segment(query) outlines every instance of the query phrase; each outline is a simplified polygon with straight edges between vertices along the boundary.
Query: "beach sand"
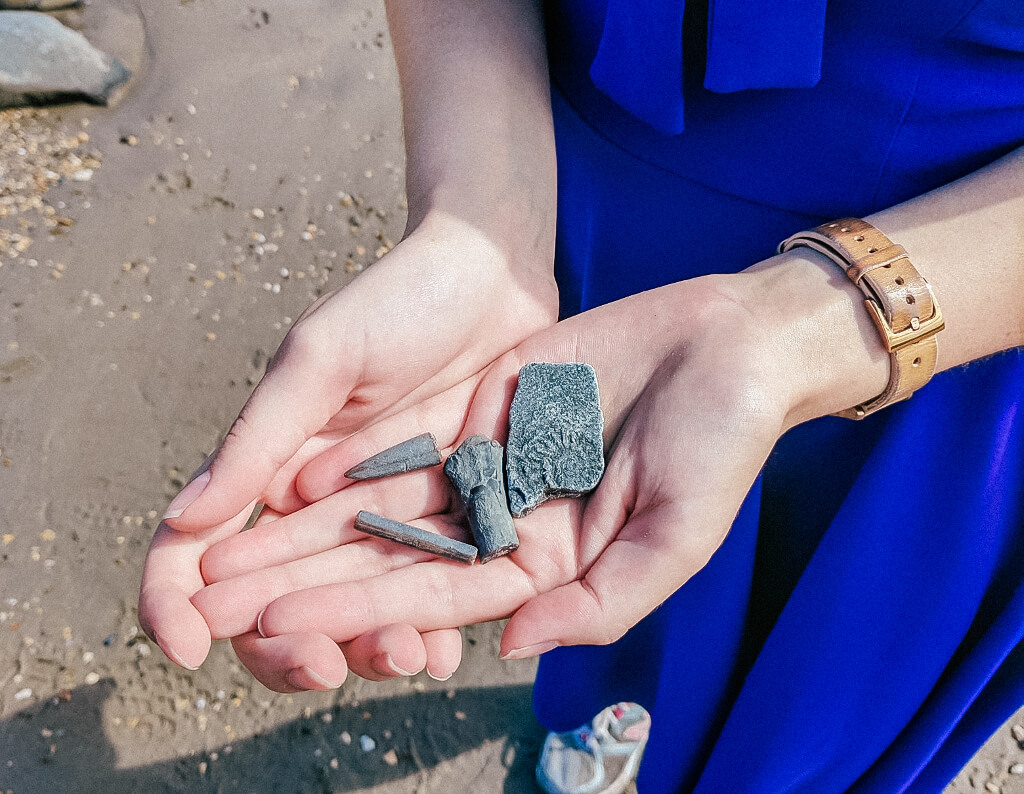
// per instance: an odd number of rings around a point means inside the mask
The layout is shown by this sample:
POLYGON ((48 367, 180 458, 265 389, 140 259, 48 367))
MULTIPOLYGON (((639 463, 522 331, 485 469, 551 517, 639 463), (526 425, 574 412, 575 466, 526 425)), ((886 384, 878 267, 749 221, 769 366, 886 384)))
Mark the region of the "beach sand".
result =
MULTIPOLYGON (((535 662, 499 662, 496 624, 465 630, 465 664, 443 684, 424 676, 379 685, 351 677, 339 692, 278 695, 255 683, 222 642, 195 674, 176 668, 140 633, 135 608, 143 555, 165 506, 230 424, 295 317, 323 291, 341 287, 386 252, 403 231, 405 210, 397 80, 380 4, 295 0, 286 9, 227 0, 183 0, 135 5, 125 0, 96 0, 61 17, 123 60, 135 74, 114 106, 0 112, 0 474, 0 790, 18 792, 529 792, 542 732, 531 714, 529 693, 535 662)), ((1024 792, 1024 775, 1009 772, 1024 756, 1007 723, 949 790, 1024 792)))

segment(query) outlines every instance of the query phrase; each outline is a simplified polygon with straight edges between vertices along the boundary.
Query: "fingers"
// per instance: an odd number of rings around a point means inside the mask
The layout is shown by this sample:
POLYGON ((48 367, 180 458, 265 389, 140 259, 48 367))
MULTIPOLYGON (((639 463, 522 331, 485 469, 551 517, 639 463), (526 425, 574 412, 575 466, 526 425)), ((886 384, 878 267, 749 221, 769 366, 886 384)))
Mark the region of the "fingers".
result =
POLYGON ((369 631, 395 623, 407 623, 422 632, 471 624, 505 616, 535 593, 528 578, 508 556, 482 565, 468 565, 440 560, 419 563, 361 580, 300 590, 281 597, 270 604, 259 619, 263 635, 272 636, 299 631, 319 631, 339 642, 345 642, 369 631))
POLYGON ((219 539, 238 532, 246 523, 253 506, 249 505, 231 520, 200 533, 179 533, 163 523, 158 527, 146 558, 140 590, 138 613, 142 627, 172 661, 187 669, 197 669, 207 657, 211 643, 211 635, 205 620, 192 604, 189 598, 205 585, 200 570, 200 560, 205 550, 219 539))
POLYGON ((202 568, 205 581, 212 583, 308 557, 366 537, 354 529, 354 519, 359 510, 366 510, 400 521, 446 512, 453 496, 440 467, 382 481, 368 481, 316 502, 297 512, 279 517, 273 510, 265 523, 261 518, 253 528, 212 547, 203 557, 202 568))
POLYGON ((341 646, 348 661, 351 671, 368 680, 381 681, 402 676, 411 676, 425 669, 434 680, 447 680, 453 675, 462 660, 462 639, 459 629, 444 629, 421 634, 408 624, 393 624, 367 633, 341 646))
POLYGON ((245 504, 260 497, 281 470, 310 438, 323 429, 334 414, 344 405, 357 374, 354 367, 359 358, 355 350, 343 361, 327 352, 331 348, 297 326, 286 338, 265 376, 249 399, 218 451, 207 472, 184 489, 170 504, 165 519, 177 530, 194 531, 223 522, 238 512, 245 504))
POLYGON ((463 651, 463 644, 460 630, 456 628, 425 632, 421 635, 427 656, 426 669, 428 675, 432 678, 439 681, 445 681, 451 678, 461 663, 463 651))
POLYGON ((289 634, 266 639, 254 631, 232 638, 232 645, 240 660, 264 686, 278 692, 292 692, 335 688, 343 683, 349 670, 369 680, 382 681, 396 677, 412 675, 426 667, 428 674, 439 680, 448 680, 461 662, 462 647, 461 636, 457 629, 430 632, 421 636, 410 626, 398 624, 383 627, 340 646, 325 636, 315 632, 289 634))
POLYGON ((326 690, 340 687, 347 675, 348 668, 344 654, 337 644, 321 634, 313 632, 291 634, 267 639, 254 632, 232 638, 232 645, 239 659, 262 684, 273 691, 291 693, 306 690, 326 690))
MULTIPOLYGON (((192 602, 202 615, 214 639, 224 638, 255 630, 260 613, 274 600, 293 591, 380 575, 406 566, 434 559, 433 555, 388 541, 360 535, 360 540, 317 554, 280 565, 276 565, 212 583, 192 596, 192 602)), ((455 537, 464 536, 465 530, 447 516, 417 521, 416 525, 429 531, 455 537)))
POLYGON ((351 669, 363 678, 375 681, 381 681, 400 676, 412 676, 424 669, 427 661, 427 655, 423 640, 420 635, 413 627, 406 624, 392 624, 366 633, 342 645, 351 669))

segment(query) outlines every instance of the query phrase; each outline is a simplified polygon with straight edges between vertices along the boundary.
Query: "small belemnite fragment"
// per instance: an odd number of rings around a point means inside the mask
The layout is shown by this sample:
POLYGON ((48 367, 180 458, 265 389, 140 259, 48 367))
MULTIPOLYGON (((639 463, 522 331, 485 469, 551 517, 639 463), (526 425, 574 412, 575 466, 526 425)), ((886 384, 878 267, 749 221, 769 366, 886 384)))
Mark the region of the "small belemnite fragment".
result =
POLYGON ((376 479, 439 465, 441 458, 434 436, 430 433, 425 433, 383 450, 348 470, 344 475, 350 479, 361 480, 376 479))
POLYGON ((355 529, 374 536, 394 541, 410 547, 456 561, 472 564, 477 557, 478 552, 475 546, 365 511, 359 511, 354 523, 355 529))
POLYGON ((444 471, 459 493, 465 505, 469 523, 483 563, 512 552, 518 548, 519 540, 509 511, 504 487, 503 468, 504 450, 499 443, 479 434, 466 439, 446 461, 444 471))
POLYGON ((510 510, 515 518, 523 517, 544 502, 554 498, 583 495, 596 488, 604 472, 603 423, 596 373, 590 365, 583 363, 531 363, 520 369, 518 385, 510 408, 506 468, 510 510))

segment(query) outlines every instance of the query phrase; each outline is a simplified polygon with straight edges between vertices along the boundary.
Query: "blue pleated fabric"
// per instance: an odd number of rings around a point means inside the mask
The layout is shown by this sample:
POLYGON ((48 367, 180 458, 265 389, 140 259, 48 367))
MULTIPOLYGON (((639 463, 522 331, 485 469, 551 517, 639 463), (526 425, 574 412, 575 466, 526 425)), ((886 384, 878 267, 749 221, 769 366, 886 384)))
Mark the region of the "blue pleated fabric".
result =
MULTIPOLYGON (((653 731, 638 782, 640 792, 939 792, 1024 696, 1024 353, 1018 349, 939 375, 911 399, 859 423, 828 417, 797 427, 779 441, 722 546, 705 568, 614 646, 559 649, 543 656, 535 690, 536 714, 549 729, 569 730, 618 699, 637 700, 653 712, 653 731)), ((870 213, 944 184, 1024 144, 1024 4, 1018 0, 844 1, 802 4, 723 2, 561 0, 547 9, 560 178, 556 264, 565 315, 660 285, 713 272, 734 272, 771 255, 778 239, 829 218, 870 213), (794 28, 808 33, 790 64, 771 65, 794 28), (759 21, 767 47, 749 46, 758 29, 745 15, 759 21)))

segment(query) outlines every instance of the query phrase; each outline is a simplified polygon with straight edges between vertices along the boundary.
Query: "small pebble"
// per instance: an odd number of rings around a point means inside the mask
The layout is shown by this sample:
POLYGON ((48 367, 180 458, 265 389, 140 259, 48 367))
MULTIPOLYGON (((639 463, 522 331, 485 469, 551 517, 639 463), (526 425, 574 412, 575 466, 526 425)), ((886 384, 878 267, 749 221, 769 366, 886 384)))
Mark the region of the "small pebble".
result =
POLYGON ((14 694, 14 700, 19 701, 27 699, 31 697, 33 693, 31 688, 25 688, 20 690, 14 694))
POLYGON ((988 781, 985 785, 985 790, 991 794, 1001 794, 1001 787, 992 781, 988 781))
POLYGON ((85 675, 84 681, 88 685, 94 685, 99 682, 100 677, 99 674, 93 671, 85 675))
MULTIPOLYGON (((360 736, 360 746, 363 752, 370 752, 374 750, 376 746, 375 741, 366 734, 360 736)), ((31 690, 27 690, 30 696, 31 690)))
POLYGON ((1015 740, 1019 742, 1024 742, 1024 727, 1019 724, 1014 724, 1011 729, 1012 734, 1015 740))
POLYGON ((103 641, 104 646, 110 647, 114 643, 115 639, 115 635, 108 635, 103 641))
POLYGON ((398 763, 398 759, 396 751, 394 749, 390 749, 383 755, 383 759, 387 765, 392 766, 396 766, 398 763))
POLYGON ((352 740, 351 735, 347 731, 343 731, 340 735, 340 738, 343 744, 350 745, 352 740))
POLYGON ((1010 774, 1015 775, 1024 775, 1024 763, 1014 763, 1008 770, 1010 774))

